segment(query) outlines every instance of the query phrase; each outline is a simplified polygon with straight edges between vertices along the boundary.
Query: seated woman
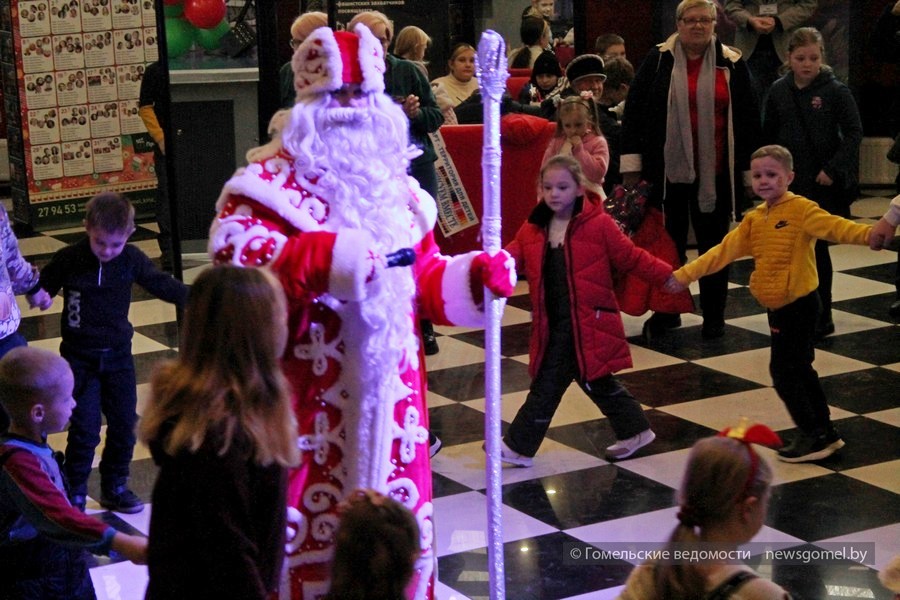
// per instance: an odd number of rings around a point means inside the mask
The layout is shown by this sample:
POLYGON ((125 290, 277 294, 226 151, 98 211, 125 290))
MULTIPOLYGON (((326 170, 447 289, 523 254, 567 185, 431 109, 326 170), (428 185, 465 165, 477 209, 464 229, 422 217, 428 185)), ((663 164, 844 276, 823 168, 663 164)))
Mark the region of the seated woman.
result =
POLYGON ((439 83, 445 88, 449 95, 453 106, 455 107, 465 100, 480 87, 475 76, 475 48, 463 42, 453 47, 448 63, 449 74, 445 76, 434 79, 431 84, 439 83))
POLYGON ((535 17, 524 17, 520 26, 520 35, 523 45, 510 53, 508 63, 509 68, 531 68, 535 60, 544 50, 549 49, 552 35, 549 23, 543 19, 535 17))
MULTIPOLYGON (((425 53, 431 43, 431 39, 424 30, 415 26, 407 26, 400 30, 395 38, 393 54, 397 57, 410 61, 421 71, 424 77, 428 78, 427 62, 425 60, 425 53)), ((432 82, 431 87, 437 103, 441 110, 444 117, 444 125, 451 125, 458 124, 453 110, 454 105, 446 89, 443 84, 432 82)))

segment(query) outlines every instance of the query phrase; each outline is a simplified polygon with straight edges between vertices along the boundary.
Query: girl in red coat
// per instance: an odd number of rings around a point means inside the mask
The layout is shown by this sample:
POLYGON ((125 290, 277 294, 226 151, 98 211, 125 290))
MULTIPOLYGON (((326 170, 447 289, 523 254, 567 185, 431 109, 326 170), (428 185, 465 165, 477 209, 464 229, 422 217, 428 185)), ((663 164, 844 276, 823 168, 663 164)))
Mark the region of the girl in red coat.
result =
POLYGON ((614 291, 613 272, 630 273, 660 287, 671 277, 672 267, 635 246, 604 211, 596 195, 585 191, 582 171, 577 160, 568 156, 557 156, 548 160, 541 172, 541 200, 507 249, 529 282, 533 323, 530 345, 530 373, 533 379, 527 398, 510 426, 502 443, 502 460, 515 466, 530 467, 564 393, 574 379, 610 421, 617 440, 605 450, 608 459, 624 459, 654 440, 655 436, 639 404, 612 373, 633 366, 614 291))

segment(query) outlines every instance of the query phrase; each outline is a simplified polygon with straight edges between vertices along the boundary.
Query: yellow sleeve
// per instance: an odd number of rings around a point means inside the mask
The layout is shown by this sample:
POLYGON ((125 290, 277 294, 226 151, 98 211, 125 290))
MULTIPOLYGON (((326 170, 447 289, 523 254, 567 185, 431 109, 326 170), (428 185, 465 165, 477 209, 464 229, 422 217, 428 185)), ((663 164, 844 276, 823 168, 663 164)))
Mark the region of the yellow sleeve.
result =
POLYGON ((869 236, 873 225, 861 224, 829 213, 813 203, 806 214, 803 222, 804 229, 807 234, 818 239, 823 239, 834 243, 860 245, 867 245, 869 236))
POLYGON ((164 133, 155 114, 154 109, 152 105, 147 105, 139 107, 139 114, 149 134, 158 145, 162 146, 164 141, 164 133))
POLYGON ((751 218, 749 214, 744 218, 739 227, 728 233, 719 244, 713 247, 699 257, 674 272, 674 276, 682 285, 686 285, 708 274, 718 272, 736 259, 750 254, 750 247, 749 243, 751 226, 751 218))

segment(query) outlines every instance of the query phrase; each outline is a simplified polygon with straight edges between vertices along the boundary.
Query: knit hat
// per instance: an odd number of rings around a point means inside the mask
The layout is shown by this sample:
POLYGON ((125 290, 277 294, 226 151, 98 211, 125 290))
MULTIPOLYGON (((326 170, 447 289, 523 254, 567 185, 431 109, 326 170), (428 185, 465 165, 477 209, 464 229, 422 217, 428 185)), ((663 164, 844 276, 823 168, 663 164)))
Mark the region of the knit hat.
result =
POLYGON ((292 65, 295 77, 294 82, 298 100, 303 98, 336 91, 344 85, 353 83, 360 84, 364 93, 382 93, 384 89, 384 80, 385 66, 382 46, 367 27, 358 23, 353 32, 340 31, 336 32, 326 27, 319 28, 312 32, 296 51, 292 59, 292 65))
POLYGON ((545 49, 535 60, 532 69, 532 75, 534 76, 550 74, 558 77, 562 77, 563 73, 556 55, 551 51, 545 49))
POLYGON ((587 77, 594 76, 606 79, 603 59, 599 56, 595 54, 585 54, 575 57, 568 65, 566 71, 566 76, 570 84, 574 85, 580 79, 587 77))

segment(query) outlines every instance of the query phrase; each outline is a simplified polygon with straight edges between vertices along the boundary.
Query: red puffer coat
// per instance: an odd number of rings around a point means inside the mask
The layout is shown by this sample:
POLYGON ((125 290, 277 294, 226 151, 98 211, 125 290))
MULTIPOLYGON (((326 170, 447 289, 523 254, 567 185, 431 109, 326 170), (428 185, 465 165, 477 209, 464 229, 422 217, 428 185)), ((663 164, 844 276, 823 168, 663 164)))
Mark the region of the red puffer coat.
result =
MULTIPOLYGON (((614 289, 613 272, 632 274, 660 287, 672 273, 672 267, 635 246, 603 209, 597 196, 590 194, 576 201, 574 214, 566 232, 565 253, 576 357, 580 375, 585 382, 633 366, 614 289)), ((518 273, 525 275, 529 283, 532 312, 532 327, 529 370, 533 378, 537 372, 549 341, 549 329, 546 312, 543 278, 543 266, 547 243, 547 228, 553 215, 552 210, 541 201, 506 249, 516 260, 518 273)))

